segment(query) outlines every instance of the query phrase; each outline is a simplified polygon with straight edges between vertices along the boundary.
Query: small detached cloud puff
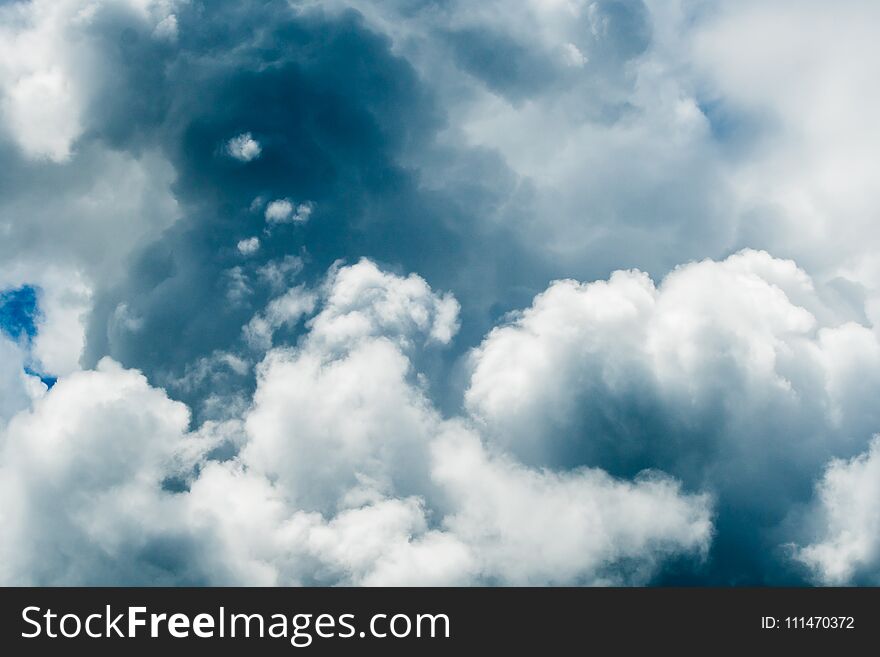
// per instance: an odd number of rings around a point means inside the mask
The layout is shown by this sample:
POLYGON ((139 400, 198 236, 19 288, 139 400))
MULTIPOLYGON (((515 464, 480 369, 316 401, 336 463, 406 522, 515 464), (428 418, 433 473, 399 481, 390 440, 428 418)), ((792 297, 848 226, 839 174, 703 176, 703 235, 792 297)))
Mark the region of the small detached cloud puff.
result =
POLYGON ((230 156, 242 162, 249 162, 256 159, 261 155, 262 151, 260 143, 253 138, 250 132, 246 132, 234 137, 227 142, 226 149, 230 156))

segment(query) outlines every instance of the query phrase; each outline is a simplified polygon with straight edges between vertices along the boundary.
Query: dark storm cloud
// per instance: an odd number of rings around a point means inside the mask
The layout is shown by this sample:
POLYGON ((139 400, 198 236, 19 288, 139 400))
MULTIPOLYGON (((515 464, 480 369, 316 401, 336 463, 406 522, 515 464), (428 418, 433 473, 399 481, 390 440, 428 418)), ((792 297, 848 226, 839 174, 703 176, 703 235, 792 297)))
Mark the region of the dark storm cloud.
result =
MULTIPOLYGON (((82 144, 95 141, 130 152, 159 148, 175 169, 173 189, 182 217, 158 240, 136 249, 124 280, 98 289, 83 364, 92 365, 105 354, 142 369, 161 382, 181 375, 188 363, 236 344, 241 328, 271 294, 256 273, 263 264, 290 255, 304 256, 306 266, 300 281, 313 282, 336 260, 368 256, 399 271, 418 271, 436 287, 453 291, 462 304, 463 332, 453 351, 462 354, 505 312, 523 305, 553 277, 565 274, 567 265, 522 243, 521 230, 536 211, 528 182, 509 171, 502 159, 489 150, 438 145, 435 135, 448 126, 443 106, 407 61, 390 53, 391 42, 368 27, 358 12, 298 12, 285 2, 239 3, 183 6, 178 13, 179 38, 173 43, 152 38, 143 26, 122 10, 102 12, 89 29, 107 56, 100 65, 82 144), (259 203, 285 199, 314 204, 308 223, 267 227, 259 203), (246 163, 227 156, 226 141, 249 132, 262 148, 259 158, 246 163), (256 236, 261 246, 254 256, 243 260, 235 244, 256 236), (428 188, 422 183, 421 167, 442 171, 443 184, 428 188), (242 293, 230 302, 230 285, 237 285, 242 293)), ((543 50, 488 27, 476 26, 446 33, 460 66, 515 99, 578 80, 543 50)), ((589 85, 615 80, 621 64, 645 51, 651 36, 643 4, 611 2, 580 18, 579 30, 591 44, 589 85)), ((603 104, 597 92, 597 116, 614 117, 627 110, 603 104)), ((597 258, 590 273, 603 276, 613 265, 597 258)), ((435 364, 446 373, 453 358, 435 364)), ((454 404, 455 392, 439 386, 454 404)))
POLYGON ((481 228, 476 217, 491 211, 497 195, 473 181, 468 189, 422 190, 418 171, 398 163, 403 154, 430 153, 435 132, 443 126, 444 115, 408 64, 390 53, 388 40, 367 30, 358 14, 349 11, 331 19, 316 12, 297 16, 285 3, 267 3, 247 13, 234 2, 181 14, 179 51, 172 52, 110 18, 99 24, 108 49, 121 53, 106 87, 110 102, 99 95, 88 138, 104 140, 117 148, 138 148, 142 143, 157 139, 176 169, 174 191, 185 215, 157 241, 140 249, 123 284, 100 293, 90 324, 85 363, 90 364, 107 354, 156 376, 180 375, 185 364, 235 343, 243 326, 271 293, 256 273, 261 265, 293 254, 305 256, 304 280, 315 280, 336 260, 368 256, 406 271, 417 270, 439 288, 453 289, 464 302, 476 333, 490 321, 491 308, 480 307, 479 286, 497 284, 493 277, 474 279, 465 266, 483 260, 483 268, 505 270, 505 285, 517 284, 516 264, 522 263, 505 231, 481 228), (285 198, 314 204, 306 225, 277 225, 267 233, 263 209, 252 204, 285 198), (225 141, 248 131, 262 148, 259 158, 246 163, 227 156, 225 141), (239 240, 254 236, 262 242, 257 256, 244 260, 235 247, 239 240), (231 275, 243 286, 234 303, 228 295, 231 275), (119 323, 120 303, 133 323, 119 323))

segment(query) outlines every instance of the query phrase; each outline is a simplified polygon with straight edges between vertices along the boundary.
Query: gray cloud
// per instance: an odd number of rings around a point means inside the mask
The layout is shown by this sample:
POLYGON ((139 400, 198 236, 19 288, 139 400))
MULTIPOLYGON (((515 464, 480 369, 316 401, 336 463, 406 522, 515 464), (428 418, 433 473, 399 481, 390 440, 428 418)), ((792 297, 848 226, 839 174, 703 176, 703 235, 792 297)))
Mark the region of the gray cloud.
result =
POLYGON ((876 580, 876 530, 869 519, 878 362, 878 293, 875 69, 874 44, 875 5, 857 0, 838 3, 832 24, 822 2, 673 3, 650 0, 483 2, 336 0, 321 3, 32 0, 0 5, 0 291, 29 284, 40 290, 36 333, 27 344, 2 343, 3 485, 16 535, 4 544, 9 582, 398 582, 563 583, 781 583, 876 580), (507 519, 506 499, 589 516, 610 538, 602 545, 577 523, 544 565, 530 560, 540 537, 507 519), (100 451, 118 424, 140 426, 156 440, 124 447, 107 469, 136 475, 129 460, 143 459, 145 470, 127 487, 89 473, 100 464, 74 449, 40 457, 49 440, 100 451), (145 522, 138 533, 111 507, 88 507, 108 490, 128 496, 145 522), (36 481, 50 470, 75 493, 60 507, 36 481), (640 521, 632 531, 592 506, 597 499, 640 521), (55 555, 44 570, 26 560, 21 544, 55 555), (54 416, 72 413, 69 434, 52 434, 54 416), (23 368, 61 378, 50 392, 23 368), (311 456, 307 465, 285 452, 290 442, 311 456), (31 431, 45 434, 31 451, 23 447, 31 431), (196 564, 207 552, 216 555, 209 571, 196 564), (358 548, 369 525, 376 540, 358 548), (847 517, 840 501, 865 513, 847 517), (107 403, 94 409, 83 390, 107 403), (43 514, 53 526, 23 520, 43 514))

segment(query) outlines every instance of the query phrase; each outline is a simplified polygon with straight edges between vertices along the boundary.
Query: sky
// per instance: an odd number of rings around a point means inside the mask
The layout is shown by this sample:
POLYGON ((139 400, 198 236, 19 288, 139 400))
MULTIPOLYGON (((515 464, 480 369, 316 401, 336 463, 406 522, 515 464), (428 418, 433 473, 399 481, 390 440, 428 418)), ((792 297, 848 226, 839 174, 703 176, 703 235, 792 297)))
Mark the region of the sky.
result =
POLYGON ((0 0, 0 583, 4 585, 879 585, 880 569, 880 170, 878 4, 870 0, 701 1, 697 0, 0 0))

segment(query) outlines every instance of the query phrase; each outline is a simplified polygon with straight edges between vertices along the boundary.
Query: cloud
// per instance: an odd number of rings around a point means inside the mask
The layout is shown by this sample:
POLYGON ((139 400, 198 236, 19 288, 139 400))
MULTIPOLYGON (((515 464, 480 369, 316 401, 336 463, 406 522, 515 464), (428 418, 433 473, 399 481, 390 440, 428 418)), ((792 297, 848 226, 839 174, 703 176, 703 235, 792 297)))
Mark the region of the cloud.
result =
POLYGON ((232 157, 243 162, 249 162, 259 157, 262 151, 260 144, 252 137, 251 133, 247 132, 234 137, 227 142, 227 151, 232 157))
POLYGON ((487 581, 508 585, 617 584, 642 584, 651 580, 664 560, 681 554, 706 555, 712 535, 712 510, 709 496, 683 494, 679 483, 659 473, 643 473, 633 482, 616 480, 600 469, 582 469, 561 473, 529 469, 505 456, 492 457, 486 454, 478 434, 455 427, 433 443, 435 479, 454 502, 454 511, 443 523, 472 550, 487 581))
POLYGON ((83 102, 80 89, 75 80, 75 69, 70 61, 65 67, 65 46, 69 45, 68 33, 76 30, 76 10, 71 3, 34 2, 7 4, 0 8, 0 40, 3 44, 3 59, 5 63, 0 78, 3 93, 0 102, 4 128, 25 154, 34 158, 44 158, 60 162, 70 157, 73 140, 78 136, 82 128, 83 102))
POLYGON ((258 278, 267 283, 272 291, 277 292, 285 290, 289 288, 297 276, 302 272, 304 265, 303 260, 297 256, 285 255, 284 257, 277 260, 270 261, 261 266, 257 271, 258 278))
MULTIPOLYGON (((94 29, 109 17, 120 17, 136 29, 153 29, 158 38, 174 40, 177 34, 176 16, 168 11, 177 2, 165 0, 102 0, 98 2, 84 2, 80 0, 33 0, 29 2, 4 3, 0 10, 0 39, 4 63, 0 70, 0 108, 4 129, 27 157, 61 163, 68 161, 73 154, 75 143, 90 124, 90 104, 100 95, 102 80, 93 77, 93 72, 108 70, 100 60, 102 55, 100 40, 94 38, 94 29)), ((134 31, 129 27, 123 38, 130 39, 134 31)))
POLYGON ((190 414, 182 404, 169 400, 162 391, 151 388, 141 374, 125 370, 108 360, 101 363, 96 371, 75 373, 59 381, 48 394, 10 421, 0 441, 0 484, 3 488, 3 536, 0 543, 2 581, 22 584, 180 581, 187 576, 162 563, 162 551, 175 550, 175 542, 186 543, 186 537, 177 537, 170 508, 174 497, 161 489, 162 479, 193 465, 188 460, 186 432, 190 414))
MULTIPOLYGON (((839 3, 833 24, 827 23, 827 6, 816 0, 793 2, 791 0, 772 5, 755 1, 732 3, 710 13, 700 21, 691 41, 692 60, 708 96, 726 111, 735 141, 736 126, 731 117, 759 117, 767 138, 758 142, 770 147, 757 148, 754 155, 730 173, 741 195, 737 202, 743 207, 742 236, 756 246, 796 258, 816 272, 843 275, 876 290, 877 233, 866 224, 879 201, 877 169, 870 165, 880 137, 873 131, 880 95, 870 81, 880 73, 877 57, 864 55, 877 51, 868 26, 880 18, 880 7, 858 0, 839 3), (743 48, 744 36, 756 47, 743 48)), ((717 130, 725 129, 725 111, 716 113, 717 130)))
POLYGON ((26 356, 20 346, 0 333, 0 428, 19 411, 28 408, 32 400, 38 397, 46 389, 36 376, 30 376, 25 372, 26 356))
POLYGON ((241 419, 205 423, 191 432, 188 408, 147 383, 146 377, 104 358, 94 371, 77 372, 61 379, 46 395, 11 419, 0 441, 0 481, 11 504, 3 506, 0 580, 9 583, 443 584, 490 583, 643 583, 670 557, 705 555, 712 533, 710 498, 683 492, 679 484, 660 474, 643 474, 633 482, 620 481, 597 469, 558 473, 527 468, 502 453, 489 453, 466 419, 444 420, 433 406, 405 351, 426 343, 444 321, 443 337, 451 332, 450 298, 434 292, 419 278, 382 272, 371 262, 331 270, 321 295, 321 308, 299 346, 271 349, 259 366, 256 393, 241 419), (522 522, 521 510, 539 507, 548 518, 540 526, 522 522), (207 456, 223 444, 235 447, 234 455, 221 461, 207 456))
POLYGON ((65 374, 77 370, 86 342, 86 330, 97 289, 116 279, 129 264, 128 258, 133 248, 150 241, 178 217, 177 205, 168 187, 173 176, 166 162, 153 151, 131 155, 89 146, 77 153, 70 163, 33 166, 7 146, 0 145, 0 153, 7 175, 0 184, 0 235, 0 289, 29 285, 39 290, 40 317, 32 348, 41 370, 49 374, 65 374))
MULTIPOLYGON (((464 146, 496 154, 516 182, 497 221, 506 224, 528 248, 529 258, 550 272, 548 278, 571 276, 588 279, 603 277, 615 269, 636 266, 660 276, 680 262, 695 258, 723 256, 736 246, 736 216, 724 158, 720 157, 707 120, 700 109, 699 87, 682 53, 687 48, 701 13, 697 7, 625 0, 594 2, 525 2, 512 9, 505 3, 445 3, 443 9, 404 12, 399 5, 364 0, 356 3, 372 24, 391 34, 396 46, 431 84, 451 118, 442 138, 448 146, 464 146)), ((420 157, 423 174, 446 182, 465 165, 437 169, 437 162, 420 157)))
POLYGON ((260 246, 260 240, 256 237, 250 237, 239 241, 236 246, 238 250, 242 255, 247 256, 252 255, 258 251, 260 246))
MULTIPOLYGON (((616 271, 609 280, 583 284, 568 280, 554 283, 508 324, 492 331, 472 355, 473 373, 465 398, 468 408, 528 461, 545 461, 569 448, 562 442, 566 436, 580 437, 572 422, 612 422, 610 401, 641 397, 643 402, 695 416, 714 406, 718 422, 743 420, 742 410, 779 403, 810 416, 818 412, 826 425, 844 434, 857 428, 866 431, 876 416, 840 411, 841 406, 852 403, 858 387, 879 383, 872 370, 880 351, 872 328, 836 318, 809 277, 791 261, 777 260, 762 252, 745 250, 720 262, 706 261, 681 266, 656 286, 646 274, 636 271, 616 271), (859 365, 848 354, 860 353, 859 365)), ((589 424, 578 429, 603 433, 603 426, 589 424)))
MULTIPOLYGON (((253 526, 233 550, 245 564, 260 560, 275 567, 260 574, 272 583, 341 580, 353 584, 549 583, 574 580, 595 583, 648 582, 659 564, 671 556, 704 554, 711 538, 711 503, 706 496, 684 494, 677 483, 660 475, 644 475, 635 483, 619 482, 598 470, 559 475, 526 468, 505 456, 489 457, 466 420, 444 421, 433 406, 406 353, 438 333, 436 321, 448 323, 440 335, 451 334, 456 316, 442 307, 452 300, 431 290, 419 277, 387 274, 367 260, 330 272, 324 287, 319 312, 308 323, 309 331, 297 347, 272 349, 260 365, 252 408, 244 420, 248 438, 239 455, 240 466, 214 468, 211 473, 230 491, 240 485, 267 500, 259 506, 277 509, 262 527, 253 526), (521 522, 523 505, 542 509, 558 525, 539 529, 521 522), (650 514, 653 522, 643 523, 628 521, 650 514), (555 552, 546 542, 555 535, 555 552)), ((245 535, 228 528, 219 502, 215 518, 224 537, 245 535)))
MULTIPOLYGON (((245 421, 250 441, 241 454, 246 464, 273 479, 286 495, 308 510, 327 510, 336 504, 333 491, 353 489, 363 479, 382 494, 401 490, 407 495, 421 495, 424 482, 428 480, 426 446, 438 420, 430 403, 412 382, 411 363, 404 351, 411 352, 439 336, 448 340, 455 331, 457 304, 449 295, 437 294, 418 276, 401 277, 381 271, 374 263, 364 260, 353 265, 331 270, 323 286, 320 311, 306 323, 309 330, 297 349, 281 348, 269 352, 259 366, 253 409, 245 421), (293 436, 284 428, 293 424, 299 428, 293 436), (316 460, 324 461, 323 467, 313 467, 316 460)), ((296 321, 315 304, 315 297, 297 286, 269 304, 265 316, 271 328, 288 318, 296 321)), ((253 322, 247 326, 255 336, 259 334, 253 322)))
POLYGON ((566 467, 593 466, 627 477, 646 467, 657 467, 698 489, 707 489, 718 495, 718 550, 726 554, 728 541, 739 556, 718 563, 719 573, 747 568, 754 573, 778 573, 778 556, 767 557, 785 539, 783 527, 793 508, 808 501, 810 485, 830 457, 857 455, 880 423, 880 418, 869 398, 880 393, 880 341, 871 327, 839 318, 825 300, 832 292, 818 290, 811 279, 790 261, 777 260, 762 252, 744 251, 719 262, 707 261, 680 266, 656 286, 648 276, 636 271, 617 271, 608 280, 584 284, 568 280, 554 283, 506 325, 494 329, 471 355, 472 374, 465 395, 466 406, 490 437, 532 466, 566 467))
POLYGON ((266 478, 232 466, 213 464, 207 467, 194 485, 189 500, 195 527, 206 530, 210 538, 204 557, 214 573, 222 573, 220 582, 258 582, 265 585, 288 585, 345 583, 360 585, 445 585, 468 582, 471 558, 466 549, 454 537, 428 529, 423 505, 414 498, 380 500, 342 511, 329 520, 317 513, 292 511, 283 498, 266 478))
POLYGON ((307 203, 295 204, 288 199, 279 199, 270 202, 266 207, 265 214, 266 220, 271 223, 305 223, 311 215, 313 208, 311 204, 307 203))
POLYGON ((85 343, 85 333, 84 320, 91 307, 91 299, 92 291, 85 277, 78 273, 60 271, 54 268, 47 268, 41 277, 44 283, 39 298, 40 313, 36 334, 32 341, 32 354, 41 372, 57 376, 71 373, 79 369, 79 362, 85 343))
MULTIPOLYGON (((107 143, 118 153, 150 151, 167 165, 172 175, 165 185, 177 204, 174 214, 158 209, 147 216, 168 218, 173 224, 159 236, 144 235, 133 252, 124 250, 131 230, 120 240, 119 257, 130 266, 105 278, 95 276, 83 363, 92 367, 104 354, 144 371, 158 386, 183 375, 186 366, 234 343, 244 325, 277 293, 259 273, 269 263, 291 256, 304 258, 301 281, 314 285, 337 259, 353 262, 364 256, 409 271, 414 271, 459 295, 478 335, 493 318, 492 304, 511 301, 506 275, 545 283, 512 241, 508 225, 473 220, 493 214, 506 200, 490 187, 496 179, 512 185, 504 169, 493 171, 491 155, 474 154, 477 170, 467 163, 457 174, 468 186, 427 184, 412 156, 456 164, 459 148, 449 151, 435 139, 444 122, 443 109, 409 62, 392 51, 390 40, 356 13, 297 8, 281 2, 250 4, 221 2, 209 16, 195 13, 190 4, 175 11, 180 31, 176 46, 158 42, 128 25, 138 36, 108 80, 108 95, 95 108, 91 128, 81 139, 75 156, 107 143), (247 132, 260 141, 261 156, 243 166, 224 150, 230 138, 247 132), (113 330, 113 313, 121 302, 145 322, 138 335, 113 330), (261 249, 242 264, 237 241, 259 235, 261 249), (227 303, 226 290, 233 284, 234 303, 227 303), (197 305, 182 300, 199 297, 197 305), (157 99, 144 106, 143 97, 157 99)), ((115 23, 97 43, 112 50, 120 46, 109 37, 123 27, 115 23)), ((126 218, 145 220, 132 211, 126 218)))
POLYGON ((253 410, 245 422, 251 439, 243 452, 244 462, 274 479, 287 495, 309 510, 324 510, 335 505, 340 493, 355 487, 361 477, 372 483, 382 492, 401 490, 411 493, 419 492, 426 479, 424 450, 432 429, 433 418, 420 394, 407 383, 409 361, 386 340, 371 340, 357 347, 342 359, 327 361, 321 352, 292 353, 273 351, 261 365, 253 410), (292 436, 285 429, 292 421, 299 427, 292 436))
MULTIPOLYGON (((458 303, 416 275, 397 276, 366 260, 334 267, 313 291, 300 283, 275 296, 244 330, 261 358, 252 399, 226 402, 226 411, 190 430, 190 411, 136 373, 105 359, 96 370, 64 376, 50 391, 21 396, 11 409, 0 460, 6 494, 17 501, 4 520, 12 529, 3 547, 9 555, 38 542, 51 557, 40 567, 18 556, 6 566, 5 582, 175 582, 291 584, 640 584, 653 581, 671 561, 703 569, 717 550, 739 549, 741 562, 714 563, 719 578, 744 567, 756 578, 782 556, 781 545, 801 536, 787 525, 794 509, 809 501, 809 485, 831 454, 857 454, 877 417, 870 410, 879 382, 880 347, 871 328, 836 319, 833 308, 802 269, 761 252, 745 251, 720 262, 706 261, 681 266, 656 287, 646 274, 624 270, 596 283, 556 282, 507 323, 493 330, 473 353, 464 414, 445 418, 432 399, 431 383, 417 367, 427 353, 449 343, 458 329, 458 303), (275 331, 306 319, 304 335, 273 348, 275 331), (128 438, 109 451, 120 425, 128 427, 128 438), (77 558, 60 549, 72 535, 77 558), (120 504, 139 517, 136 532, 120 504), (52 523, 25 523, 34 514, 52 523)), ((832 537, 795 552, 824 581, 841 581, 872 558, 870 549, 854 556, 834 535, 841 520, 832 520, 827 531, 832 537)), ((217 353, 173 383, 177 391, 212 384, 218 394, 249 371, 248 361, 232 353, 217 353)), ((863 479, 872 457, 832 464, 822 488, 825 508, 863 479)))
POLYGON ((271 347, 273 334, 282 326, 295 327, 302 317, 312 312, 315 304, 315 295, 301 286, 290 289, 282 295, 273 299, 263 313, 256 314, 243 329, 245 338, 250 345, 260 349, 266 350, 271 347))
POLYGON ((880 438, 874 437, 867 451, 849 460, 832 460, 817 485, 815 502, 807 512, 815 515, 819 521, 805 519, 807 525, 819 525, 817 541, 794 549, 794 558, 809 568, 817 583, 828 585, 876 584, 880 575, 880 513, 876 502, 880 499, 880 438))
MULTIPOLYGON (((169 14, 158 22, 153 32, 156 37, 169 40, 174 42, 178 37, 179 31, 177 19, 174 14, 169 14)), ((252 153, 252 147, 248 147, 247 152, 252 153)), ((260 154, 258 144, 256 155, 260 154)), ((253 159, 250 157, 240 158, 243 159, 253 159)))
MULTIPOLYGON (((821 5, 738 3, 711 13, 686 5, 636 1, 523 3, 514 10, 456 2, 428 11, 428 5, 347 0, 328 4, 322 13, 271 2, 255 7, 220 2, 212 16, 198 16, 188 2, 34 3, 10 5, 4 25, 16 39, 34 39, 40 48, 16 48, 15 68, 59 71, 79 100, 63 106, 77 124, 59 140, 84 178, 107 184, 68 190, 70 171, 40 183, 66 189, 49 208, 38 191, 2 214, 15 231, 8 248, 36 261, 50 251, 75 252, 94 292, 86 359, 90 365, 108 353, 154 375, 213 352, 264 300, 260 295, 225 327, 191 340, 161 312, 183 294, 203 297, 229 267, 219 249, 206 246, 215 230, 244 223, 248 235, 264 228, 246 214, 244 197, 314 199, 323 216, 300 235, 277 234, 263 245, 266 260, 311 246, 315 279, 336 259, 366 256, 417 271, 455 292, 477 340, 502 312, 520 306, 553 278, 601 279, 617 268, 636 267, 660 278, 677 263, 704 257, 722 257, 742 246, 761 247, 806 264, 822 281, 838 277, 872 295, 873 257, 858 217, 871 216, 870 174, 848 177, 853 189, 839 188, 838 166, 789 166, 786 162, 861 162, 860 139, 831 139, 841 128, 822 115, 847 116, 859 135, 870 134, 850 97, 863 97, 856 78, 871 79, 870 60, 846 60, 847 31, 862 39, 864 3, 845 2, 831 38, 820 40, 825 57, 811 58, 797 77, 783 70, 822 17, 821 5), (144 335, 178 335, 177 349, 141 349, 122 336, 110 341, 106 324, 116 304, 141 299, 139 313, 158 324, 144 335), (249 134, 259 136, 261 156, 243 168, 216 148, 249 134), (759 27, 797 37, 764 40, 768 51, 739 59, 740 37, 759 27), (755 62, 772 64, 773 76, 796 86, 781 96, 782 84, 742 86, 741 79, 755 79, 755 62), (809 95, 825 85, 828 64, 859 73, 836 78, 841 88, 818 92, 825 104, 809 95), (175 45, 151 36, 158 26, 173 17, 179 32, 175 45), (144 202, 134 184, 107 178, 122 171, 142 176, 144 202), (827 218, 845 216, 847 228, 828 242, 827 218), (187 224, 152 244, 163 228, 185 213, 187 224), (111 262, 141 264, 103 276, 111 262), (587 60, 583 66, 570 66, 572 46, 587 60), (364 73, 336 62, 366 61, 364 73), (356 89, 346 99, 332 92, 338 88, 356 89), (859 208, 840 199, 868 198, 859 208), (172 268, 169 252, 187 263, 172 268), (108 161, 97 170, 97 152, 108 161)), ((201 304, 177 313, 201 325, 217 312, 201 304)))
MULTIPOLYGON (((80 276, 51 267, 41 272, 40 278, 45 285, 38 288, 26 286, 0 293, 0 330, 27 347, 29 367, 34 371, 50 376, 70 373, 80 368, 78 362, 85 340, 82 317, 88 311, 90 291, 80 276)), ((10 280, 21 280, 17 276, 10 280)))
MULTIPOLYGON (((805 571, 818 581, 873 581, 871 524, 862 535, 821 509, 826 466, 852 480, 880 423, 876 406, 880 366, 876 171, 874 5, 857 0, 839 2, 832 22, 820 1, 706 4, 630 0, 500 3, 346 0, 311 3, 216 1, 206 13, 196 3, 168 0, 37 0, 0 5, 0 290, 35 290, 33 331, 2 346, 0 417, 13 418, 56 394, 24 370, 84 387, 89 375, 124 388, 142 372, 156 416, 183 402, 192 416, 159 451, 176 454, 172 444, 200 445, 198 473, 158 467, 168 478, 140 489, 142 528, 132 537, 127 519, 109 514, 132 558, 102 556, 77 522, 57 522, 87 554, 67 570, 72 580, 198 582, 519 582, 802 583, 805 571), (576 523, 543 565, 537 537, 507 519, 507 498, 554 508, 560 517, 601 498, 638 517, 649 508, 644 534, 596 513, 611 542, 595 541, 576 523), (443 447, 474 465, 487 489, 449 477, 443 447), (310 455, 311 465, 284 451, 290 441, 310 455), (798 515, 806 507, 825 518, 815 527, 798 515), (210 552, 215 571, 197 565, 210 552)), ((61 533, 17 519, 16 535, 34 545, 64 546, 61 533)), ((43 504, 38 488, 13 476, 3 496, 43 504)), ((19 563, 14 577, 58 581, 59 573, 19 563)), ((107 426, 130 418, 115 401, 107 426)), ((54 426, 50 413, 21 427, 54 426)), ((75 511, 53 506, 61 520, 75 511)))
POLYGON ((415 274, 403 277, 381 271, 373 262, 362 258, 357 264, 332 271, 326 283, 326 304, 322 312, 310 322, 310 341, 322 342, 322 348, 328 350, 346 348, 364 338, 384 335, 404 345, 412 344, 413 338, 421 336, 424 340, 448 344, 459 328, 458 318, 459 304, 451 294, 434 294, 424 279, 415 274))

